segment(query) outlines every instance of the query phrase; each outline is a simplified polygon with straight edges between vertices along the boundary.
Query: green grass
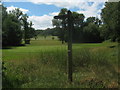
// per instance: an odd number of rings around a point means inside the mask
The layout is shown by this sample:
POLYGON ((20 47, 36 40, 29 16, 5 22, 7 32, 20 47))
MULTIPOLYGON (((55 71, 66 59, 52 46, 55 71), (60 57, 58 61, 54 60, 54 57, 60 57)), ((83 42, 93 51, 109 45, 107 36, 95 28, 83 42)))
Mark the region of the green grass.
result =
POLYGON ((4 70, 3 88, 4 87, 11 87, 16 88, 14 87, 25 88, 91 88, 96 88, 111 87, 113 88, 118 87, 118 74, 120 74, 120 70, 118 66, 118 47, 117 43, 105 43, 91 43, 73 44, 73 83, 69 84, 67 80, 67 44, 62 45, 61 42, 56 39, 52 41, 50 37, 46 39, 39 39, 41 38, 40 36, 38 40, 36 40, 32 39, 30 45, 19 47, 12 47, 12 49, 4 49, 2 50, 3 54, 3 60, 5 63, 6 70, 4 70), (111 48, 109 47, 114 46, 116 47, 111 48))

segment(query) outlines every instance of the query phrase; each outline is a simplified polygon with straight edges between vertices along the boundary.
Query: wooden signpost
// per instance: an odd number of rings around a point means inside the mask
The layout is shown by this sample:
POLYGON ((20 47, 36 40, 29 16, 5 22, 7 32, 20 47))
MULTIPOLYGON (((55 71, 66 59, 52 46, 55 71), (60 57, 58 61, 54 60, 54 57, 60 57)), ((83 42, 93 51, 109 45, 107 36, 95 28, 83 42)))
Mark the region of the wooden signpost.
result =
POLYGON ((68 66, 68 79, 71 84, 72 80, 72 30, 73 24, 72 20, 73 22, 72 18, 72 14, 70 10, 69 10, 66 15, 55 16, 54 19, 63 19, 67 18, 68 32, 68 64, 67 62, 68 66))

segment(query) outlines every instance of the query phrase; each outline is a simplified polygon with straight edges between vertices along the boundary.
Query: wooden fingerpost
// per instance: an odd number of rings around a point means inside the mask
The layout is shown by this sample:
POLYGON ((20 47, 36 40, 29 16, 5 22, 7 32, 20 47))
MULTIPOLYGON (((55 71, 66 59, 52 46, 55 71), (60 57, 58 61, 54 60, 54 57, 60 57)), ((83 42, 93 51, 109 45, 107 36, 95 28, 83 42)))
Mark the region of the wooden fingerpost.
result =
POLYGON ((68 61, 67 59, 68 63, 67 61, 68 69, 67 67, 68 73, 68 80, 71 84, 72 80, 73 82, 72 77, 72 31, 73 25, 72 14, 70 10, 67 12, 68 13, 64 15, 54 16, 54 19, 66 19, 67 17, 67 25, 68 31, 67 29, 68 33, 68 61))
POLYGON ((72 14, 70 10, 69 10, 67 14, 68 16, 68 79, 71 84, 72 81, 72 26, 73 28, 72 21, 72 14))

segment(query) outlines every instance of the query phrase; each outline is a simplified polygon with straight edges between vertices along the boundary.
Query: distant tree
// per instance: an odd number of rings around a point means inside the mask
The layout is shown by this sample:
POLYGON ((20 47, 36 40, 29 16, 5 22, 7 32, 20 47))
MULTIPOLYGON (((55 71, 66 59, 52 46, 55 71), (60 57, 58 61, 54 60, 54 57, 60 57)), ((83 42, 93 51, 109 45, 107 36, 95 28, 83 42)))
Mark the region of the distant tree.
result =
MULTIPOLYGON (((66 36, 67 28, 67 24, 66 26, 67 22, 67 19, 63 17, 61 20, 62 22, 61 23, 61 27, 62 27, 60 31, 59 30, 59 34, 60 32, 59 37, 62 42, 63 45, 65 43, 63 42, 67 39, 64 38, 68 38, 66 36)), ((66 9, 68 8, 63 8, 60 10, 60 14, 59 12, 58 16, 62 15, 66 15, 68 10, 66 9)))
POLYGON ((81 32, 82 34, 83 29, 84 21, 85 16, 82 14, 76 12, 72 12, 73 22, 74 28, 73 26, 72 35, 72 41, 75 42, 80 42, 80 40, 82 37, 81 32))
POLYGON ((92 23, 91 22, 88 26, 84 27, 83 31, 84 33, 83 32, 84 36, 84 42, 91 43, 95 43, 102 42, 102 40, 100 36, 100 33, 99 28, 96 24, 92 23))
POLYGON ((53 27, 55 27, 60 28, 61 24, 62 21, 57 19, 53 19, 52 22, 53 27))
MULTIPOLYGON (((52 21, 53 26, 55 26, 57 31, 59 32, 58 37, 62 42, 62 44, 63 44, 65 40, 66 26, 66 21, 67 23, 66 18, 63 17, 62 19, 56 19, 58 20, 54 19, 52 21)), ((67 14, 67 10, 68 11, 66 8, 62 8, 59 13, 58 16, 67 14)))
POLYGON ((102 21, 95 17, 89 17, 86 19, 86 23, 88 26, 89 23, 93 23, 97 25, 101 25, 102 21))
POLYGON ((76 12, 72 12, 73 20, 74 26, 81 27, 83 24, 85 16, 82 14, 76 12))
MULTIPOLYGON (((103 38, 101 38, 105 35, 102 33, 101 34, 102 30, 100 30, 102 26, 102 21, 99 19, 95 17, 89 17, 85 20, 84 21, 85 17, 84 14, 79 13, 75 12, 72 12, 73 25, 72 32, 72 39, 73 43, 84 42, 102 42, 103 40, 103 38)), ((56 26, 56 29, 58 33, 58 37, 62 42, 63 44, 64 40, 66 43, 68 39, 67 26, 67 18, 63 18, 59 19, 56 19, 58 20, 53 19, 53 26, 56 26), (62 21, 61 22, 61 23, 58 22, 62 21)), ((58 17, 60 15, 64 15, 68 13, 66 12, 69 11, 65 8, 64 8, 62 9, 61 9, 59 14, 58 13, 58 17)))
POLYGON ((28 38, 32 38, 37 36, 37 35, 34 28, 33 27, 32 28, 33 24, 30 20, 30 22, 28 26, 28 38))
POLYGON ((28 26, 29 24, 27 20, 28 18, 27 14, 24 14, 21 19, 22 21, 23 28, 24 32, 23 30, 24 36, 24 40, 25 44, 28 44, 28 40, 30 40, 29 34, 29 30, 28 26))
MULTIPOLYGON (((67 35, 68 37, 67 32, 67 21, 68 23, 67 18, 64 18, 63 16, 63 18, 55 20, 56 19, 53 19, 52 23, 53 21, 53 26, 56 26, 56 28, 58 31, 59 32, 58 37, 62 42, 63 44, 65 40, 65 42, 66 42, 68 38, 67 35)), ((72 12, 73 22, 74 27, 78 27, 82 28, 85 16, 82 14, 80 14, 76 12, 72 12)), ((73 27, 72 33, 73 33, 72 37, 73 35, 73 42, 76 41, 80 41, 78 40, 79 38, 79 33, 78 35, 79 31, 74 28, 73 27)), ((58 16, 63 15, 67 15, 67 11, 69 11, 65 8, 62 8, 59 13, 58 16)))
POLYGON ((27 14, 23 14, 22 18, 21 21, 22 19, 23 30, 24 34, 24 38, 25 44, 29 44, 30 42, 30 38, 36 37, 35 29, 32 27, 33 25, 31 21, 29 23, 28 20, 28 15, 27 14))
POLYGON ((100 35, 103 40, 107 40, 112 38, 110 38, 110 32, 111 34, 109 27, 105 24, 103 24, 103 26, 102 24, 100 28, 99 26, 100 31, 100 35))

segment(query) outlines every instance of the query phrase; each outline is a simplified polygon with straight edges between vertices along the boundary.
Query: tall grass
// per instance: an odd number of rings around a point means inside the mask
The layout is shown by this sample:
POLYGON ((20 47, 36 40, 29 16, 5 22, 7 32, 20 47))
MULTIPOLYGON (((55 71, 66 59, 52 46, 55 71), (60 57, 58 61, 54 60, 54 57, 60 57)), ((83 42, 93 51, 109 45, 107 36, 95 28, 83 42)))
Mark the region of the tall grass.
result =
POLYGON ((113 87, 118 87, 118 74, 116 70, 115 71, 115 66, 118 61, 114 62, 114 58, 118 56, 112 52, 117 50, 113 49, 110 49, 110 48, 106 46, 102 47, 91 47, 91 45, 86 47, 81 47, 81 45, 74 45, 73 48, 73 83, 71 84, 70 85, 67 81, 67 47, 58 45, 59 46, 36 46, 32 45, 34 46, 21 47, 9 50, 4 51, 3 54, 3 61, 4 59, 6 69, 4 73, 6 78, 3 84, 3 87, 11 87, 30 88, 77 88, 75 87, 82 88, 93 88, 113 87), (112 54, 113 56, 110 55, 112 54))

